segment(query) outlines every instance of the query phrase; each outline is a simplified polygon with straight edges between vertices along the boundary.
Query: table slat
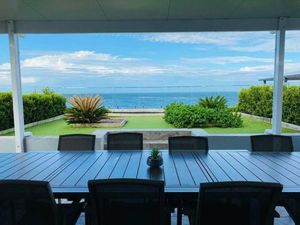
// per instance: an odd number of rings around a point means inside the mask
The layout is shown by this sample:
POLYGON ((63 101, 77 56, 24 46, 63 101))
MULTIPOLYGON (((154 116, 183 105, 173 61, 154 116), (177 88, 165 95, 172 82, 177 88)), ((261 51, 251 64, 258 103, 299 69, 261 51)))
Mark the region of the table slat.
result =
POLYGON ((87 182, 94 179, 131 178, 138 178, 160 180, 165 180, 166 191, 171 193, 182 192, 198 192, 200 183, 206 182, 229 181, 254 181, 279 182, 283 184, 286 193, 300 193, 300 153, 296 152, 290 153, 251 153, 247 151, 230 151, 222 150, 220 151, 209 151, 208 155, 195 151, 161 151, 164 163, 162 167, 158 169, 151 169, 146 163, 151 151, 107 151, 85 152, 33 152, 21 154, 8 153, 0 154, 0 179, 17 179, 40 180, 49 181, 54 191, 58 190, 62 193, 76 193, 84 190, 88 191, 87 186, 87 182))

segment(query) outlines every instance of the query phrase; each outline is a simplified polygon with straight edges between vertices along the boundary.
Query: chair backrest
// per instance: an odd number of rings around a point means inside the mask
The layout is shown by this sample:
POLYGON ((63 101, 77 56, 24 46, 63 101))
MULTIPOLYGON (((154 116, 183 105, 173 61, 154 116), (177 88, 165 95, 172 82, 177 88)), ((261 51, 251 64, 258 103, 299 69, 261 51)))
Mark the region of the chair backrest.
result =
POLYGON ((207 137, 191 136, 175 136, 173 137, 169 137, 168 141, 169 145, 169 149, 170 151, 175 150, 194 150, 203 151, 207 152, 209 150, 208 143, 208 139, 207 137))
POLYGON ((11 180, 10 180, 2 180, 0 183, 0 224, 3 225, 59 225, 58 217, 56 205, 53 195, 48 182, 40 181, 11 180))
POLYGON ((60 135, 59 138, 58 150, 63 151, 85 151, 83 150, 91 151, 95 150, 95 141, 96 137, 95 135, 83 134, 70 134, 68 135, 60 135))
POLYGON ((164 225, 164 182, 162 181, 131 179, 111 179, 109 180, 93 180, 88 182, 93 210, 96 216, 96 225, 114 225, 118 224, 143 225, 164 225))
POLYGON ((282 185, 277 183, 249 182, 219 182, 215 183, 205 183, 201 184, 198 200, 198 204, 195 225, 205 224, 212 225, 228 224, 233 225, 269 225, 273 224, 273 219, 274 211, 282 190, 282 185))
POLYGON ((127 132, 123 132, 121 133, 108 133, 107 136, 107 149, 110 150, 143 150, 143 134, 141 133, 127 132))
POLYGON ((277 152, 292 152, 293 150, 293 144, 291 136, 273 135, 254 135, 256 136, 251 136, 251 139, 252 151, 277 152))

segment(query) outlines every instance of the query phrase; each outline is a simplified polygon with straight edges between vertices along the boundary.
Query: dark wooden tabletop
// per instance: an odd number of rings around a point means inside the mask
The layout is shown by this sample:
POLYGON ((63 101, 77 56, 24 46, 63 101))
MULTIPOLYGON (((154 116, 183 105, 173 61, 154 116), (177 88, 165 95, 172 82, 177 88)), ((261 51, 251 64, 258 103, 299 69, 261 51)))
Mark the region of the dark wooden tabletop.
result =
POLYGON ((172 193, 173 192, 194 193, 199 191, 199 184, 203 182, 224 181, 258 181, 279 182, 283 184, 285 193, 300 193, 300 152, 286 153, 253 153, 246 151, 230 151, 221 150, 217 151, 210 151, 206 154, 188 151, 175 151, 171 153, 167 151, 161 151, 164 162, 162 169, 151 169, 145 164, 150 151, 107 151, 85 152, 33 152, 16 154, 12 153, 4 153, 0 154, 0 179, 16 179, 45 180, 50 182, 54 192, 61 193, 83 193, 87 192, 87 182, 92 179, 115 178, 135 178, 156 179, 165 180, 166 188, 166 192, 172 193))

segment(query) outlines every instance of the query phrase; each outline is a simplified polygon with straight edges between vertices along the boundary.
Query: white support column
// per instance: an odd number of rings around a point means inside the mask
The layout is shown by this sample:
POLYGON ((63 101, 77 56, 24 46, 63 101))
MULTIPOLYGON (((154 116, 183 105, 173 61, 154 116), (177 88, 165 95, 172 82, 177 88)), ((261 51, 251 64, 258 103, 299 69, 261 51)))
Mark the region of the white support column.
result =
POLYGON ((274 71, 274 78, 273 95, 273 99, 272 122, 272 133, 275 134, 280 134, 281 132, 282 112, 283 98, 284 66, 285 44, 285 32, 286 18, 280 18, 279 20, 278 29, 276 32, 275 54, 274 71))
POLYGON ((16 148, 16 152, 24 152, 24 120, 23 107, 22 92, 21 79, 20 64, 19 49, 18 36, 15 32, 14 22, 9 20, 7 24, 8 26, 9 43, 10 59, 11 69, 12 91, 13 102, 14 124, 15 136, 16 148))

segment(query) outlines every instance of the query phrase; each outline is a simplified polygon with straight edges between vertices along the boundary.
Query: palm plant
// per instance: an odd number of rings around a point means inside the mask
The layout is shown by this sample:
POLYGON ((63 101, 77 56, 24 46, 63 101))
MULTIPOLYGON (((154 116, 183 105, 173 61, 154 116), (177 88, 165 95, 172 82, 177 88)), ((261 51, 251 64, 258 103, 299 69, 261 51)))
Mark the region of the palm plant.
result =
POLYGON ((226 108, 227 101, 225 97, 223 96, 215 96, 217 97, 209 96, 211 97, 206 97, 199 100, 199 105, 205 108, 217 109, 221 109, 226 108))
POLYGON ((106 118, 109 111, 109 110, 105 108, 102 104, 103 104, 102 98, 99 96, 85 96, 87 97, 74 96, 68 100, 68 103, 71 104, 71 107, 67 109, 65 113, 64 118, 69 124, 76 123, 96 123, 100 121, 102 119, 106 118))

